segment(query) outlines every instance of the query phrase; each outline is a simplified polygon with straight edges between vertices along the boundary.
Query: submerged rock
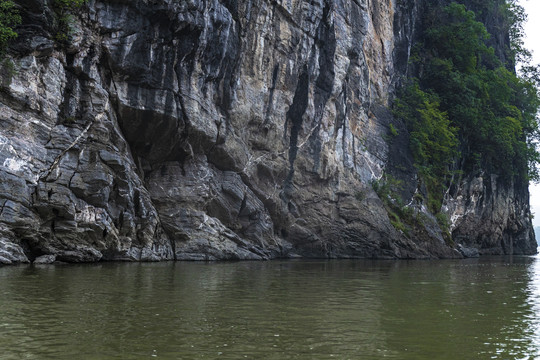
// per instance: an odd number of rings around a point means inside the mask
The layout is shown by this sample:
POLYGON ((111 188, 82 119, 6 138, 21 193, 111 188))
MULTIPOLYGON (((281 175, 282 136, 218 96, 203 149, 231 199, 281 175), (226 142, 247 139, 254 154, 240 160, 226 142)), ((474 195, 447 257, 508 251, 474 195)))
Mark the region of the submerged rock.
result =
POLYGON ((33 262, 33 264, 51 264, 55 262, 56 260, 56 255, 44 255, 37 257, 33 262))
POLYGON ((469 258, 475 258, 479 257, 480 254, 477 248, 466 247, 461 244, 458 244, 458 247, 457 247, 459 251, 464 257, 469 258))

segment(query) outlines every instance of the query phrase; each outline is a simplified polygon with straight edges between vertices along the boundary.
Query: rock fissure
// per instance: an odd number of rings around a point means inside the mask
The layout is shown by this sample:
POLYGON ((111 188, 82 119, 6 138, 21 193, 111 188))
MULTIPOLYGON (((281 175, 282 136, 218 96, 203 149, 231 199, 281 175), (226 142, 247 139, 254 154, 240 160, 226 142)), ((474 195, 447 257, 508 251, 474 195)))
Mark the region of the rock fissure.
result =
POLYGON ((285 200, 292 190, 292 184, 294 173, 294 164, 298 151, 298 140, 301 129, 302 129, 303 119, 305 113, 308 105, 309 87, 309 78, 307 66, 304 66, 298 80, 294 97, 291 105, 286 115, 286 124, 285 133, 289 132, 286 126, 290 126, 289 145, 288 155, 289 157, 289 171, 286 179, 283 185, 283 193, 285 200))
POLYGON ((93 124, 95 120, 90 120, 83 130, 81 132, 69 146, 63 150, 61 152, 54 160, 50 166, 46 169, 42 170, 38 178, 39 180, 43 180, 47 178, 54 170, 58 165, 63 156, 69 151, 77 145, 78 145, 81 140, 86 134, 93 124))

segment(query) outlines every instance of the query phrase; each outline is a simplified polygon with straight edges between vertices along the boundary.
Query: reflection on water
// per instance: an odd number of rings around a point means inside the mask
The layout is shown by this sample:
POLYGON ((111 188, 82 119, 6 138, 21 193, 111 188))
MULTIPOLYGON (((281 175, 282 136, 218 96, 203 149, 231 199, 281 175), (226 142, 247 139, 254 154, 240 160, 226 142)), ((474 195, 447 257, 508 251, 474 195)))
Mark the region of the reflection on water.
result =
POLYGON ((138 359, 142 358, 201 359, 327 359, 332 357, 342 359, 534 359, 540 356, 540 258, 516 257, 459 261, 413 261, 409 262, 363 261, 290 261, 223 263, 171 263, 139 264, 107 263, 91 265, 0 267, 0 359, 138 359))
POLYGON ((529 310, 527 322, 527 335, 530 339, 529 341, 530 345, 529 349, 531 355, 530 359, 540 358, 539 353, 540 355, 540 255, 535 256, 536 261, 531 262, 528 270, 529 272, 527 290, 527 304, 530 310, 529 310))

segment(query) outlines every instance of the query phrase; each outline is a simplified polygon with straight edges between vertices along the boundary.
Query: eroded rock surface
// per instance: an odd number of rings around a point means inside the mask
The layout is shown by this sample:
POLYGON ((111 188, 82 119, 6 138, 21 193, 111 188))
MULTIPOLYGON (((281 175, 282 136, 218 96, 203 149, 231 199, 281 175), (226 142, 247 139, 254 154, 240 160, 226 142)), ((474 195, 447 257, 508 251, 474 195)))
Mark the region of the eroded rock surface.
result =
POLYGON ((495 175, 483 175, 464 182, 457 189, 455 195, 447 199, 445 209, 447 213, 451 215, 451 229, 454 238, 457 242, 473 249, 481 254, 497 255, 506 254, 515 254, 520 255, 536 253, 537 246, 531 221, 531 216, 528 205, 528 192, 525 184, 508 184, 504 182, 495 175))
MULTIPOLYGON (((405 75, 417 14, 416 1, 365 0, 355 1, 321 0, 312 1, 224 0, 89 1, 74 18, 70 43, 62 45, 55 41, 54 12, 48 1, 20 0, 23 23, 8 55, 16 71, 3 70, 0 98, 0 225, 8 234, 0 245, 2 262, 23 262, 44 255, 55 255, 58 261, 78 262, 108 260, 154 261, 167 260, 269 259, 279 257, 350 257, 405 258, 455 257, 462 256, 444 242, 439 229, 427 229, 425 236, 407 236, 393 227, 382 204, 369 182, 381 177, 389 162, 388 127, 392 117, 387 107, 397 81, 405 75)), ((475 225, 487 216, 469 202, 473 195, 465 184, 459 199, 448 205, 456 215, 474 213, 472 217, 461 216, 455 231, 457 241, 486 248, 486 252, 529 253, 533 250, 526 189, 517 194, 510 189, 484 195, 502 207, 512 201, 514 210, 493 215, 483 231, 475 225), (502 235, 485 242, 493 225, 502 235)), ((414 171, 407 149, 403 149, 399 166, 414 181, 414 171)))

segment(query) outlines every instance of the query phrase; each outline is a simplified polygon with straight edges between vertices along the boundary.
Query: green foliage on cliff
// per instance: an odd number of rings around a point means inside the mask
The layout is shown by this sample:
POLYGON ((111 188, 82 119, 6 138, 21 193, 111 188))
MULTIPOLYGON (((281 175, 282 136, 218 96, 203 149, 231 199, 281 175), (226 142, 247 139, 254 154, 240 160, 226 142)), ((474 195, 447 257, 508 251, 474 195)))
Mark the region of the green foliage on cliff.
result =
POLYGON ((21 23, 21 18, 19 14, 13 1, 9 0, 0 0, 0 57, 1 59, 4 55, 7 48, 8 41, 18 36, 16 32, 15 33, 14 27, 21 23))
POLYGON ((394 111, 397 116, 404 119, 410 132, 410 145, 418 170, 425 182, 428 190, 428 205, 432 211, 437 212, 442 200, 443 188, 447 177, 451 176, 450 169, 457 153, 457 128, 451 126, 447 113, 441 110, 438 95, 420 90, 418 82, 414 81, 402 91, 401 96, 395 102, 394 111))
MULTIPOLYGON (((507 63, 503 63, 493 47, 489 46, 490 36, 484 24, 476 20, 475 14, 463 5, 454 2, 445 7, 433 6, 429 10, 421 43, 412 57, 419 74, 418 79, 412 79, 404 87, 395 102, 395 114, 405 121, 410 133, 410 146, 418 169, 427 187, 432 200, 428 206, 436 213, 440 208, 444 189, 456 171, 473 172, 483 170, 501 175, 504 179, 539 179, 537 166, 540 157, 533 143, 539 137, 537 115, 540 102, 533 78, 520 77, 512 70, 516 59, 530 56, 523 48, 521 24, 524 16, 521 9, 513 2, 489 1, 482 3, 486 11, 496 11, 502 18, 501 22, 510 36, 510 43, 506 50, 507 63), (498 8, 494 10, 486 7, 498 4, 498 8)), ((534 68, 530 68, 532 74, 537 74, 534 68)))
MULTIPOLYGON (((0 59, 4 56, 7 49, 8 41, 13 39, 15 39, 18 35, 14 28, 21 23, 21 18, 15 4, 12 0, 0 0, 0 59)), ((57 17, 56 22, 57 31, 55 36, 56 40, 63 42, 67 41, 71 32, 71 24, 72 22, 71 13, 81 7, 87 0, 53 0, 53 8, 57 17)))
POLYGON ((61 43, 66 43, 69 39, 72 32, 72 27, 73 19, 71 13, 81 7, 87 0, 54 0, 53 4, 55 12, 57 16, 57 33, 56 31, 55 39, 61 43))
POLYGON ((80 7, 87 1, 85 0, 55 0, 55 5, 58 7, 65 9, 72 9, 72 10, 80 7))
POLYGON ((385 208, 386 209, 391 223, 395 229, 401 232, 408 237, 410 234, 411 224, 414 224, 415 218, 412 212, 412 208, 405 206, 399 192, 402 187, 402 183, 387 173, 380 180, 374 180, 370 183, 372 187, 382 201, 385 208))

